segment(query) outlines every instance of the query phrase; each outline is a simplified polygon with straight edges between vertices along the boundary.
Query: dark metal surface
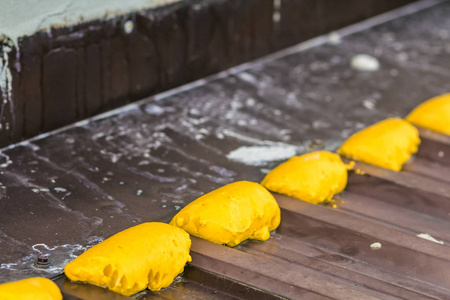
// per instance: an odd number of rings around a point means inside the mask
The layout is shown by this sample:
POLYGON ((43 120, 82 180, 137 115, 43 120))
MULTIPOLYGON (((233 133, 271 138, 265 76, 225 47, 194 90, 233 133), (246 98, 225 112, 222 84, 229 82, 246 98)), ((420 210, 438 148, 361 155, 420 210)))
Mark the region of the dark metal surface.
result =
MULTIPOLYGON (((298 154, 314 149, 334 150, 351 133, 386 117, 403 116, 423 100, 450 90, 450 47, 450 3, 445 3, 342 38, 341 43, 333 44, 322 38, 288 51, 285 55, 252 64, 247 68, 130 106, 116 112, 16 146, 2 152, 0 164, 0 282, 38 275, 51 277, 61 273, 65 264, 88 247, 121 230, 144 221, 169 221, 182 207, 202 194, 236 180, 260 181, 266 172, 280 162, 262 160, 258 164, 227 159, 230 152, 246 145, 262 152, 266 146, 294 150, 298 154), (380 69, 374 72, 363 72, 350 68, 350 59, 361 52, 378 57, 380 69), (48 255, 49 268, 34 268, 39 255, 48 255)), ((449 213, 450 193, 447 175, 450 154, 448 137, 420 130, 424 141, 416 157, 398 173, 361 163, 356 164, 367 175, 351 175, 347 190, 338 197, 342 201, 337 208, 313 205, 277 195, 282 211, 282 224, 272 238, 265 242, 247 242, 233 249, 193 238, 193 262, 179 282, 159 293, 142 293, 139 298, 209 298, 215 293, 231 298, 275 297, 266 291, 288 298, 387 299, 446 299, 450 293, 449 213), (418 233, 429 233, 445 245, 418 238, 418 233), (234 294, 220 289, 228 285, 232 291, 242 290, 243 294, 234 294), (372 250, 369 246, 377 241, 383 245, 380 250, 372 250)), ((98 295, 110 292, 87 285, 64 283, 58 280, 67 295, 100 299, 98 295)))
POLYGON ((0 41, 0 59, 9 58, 0 65, 8 65, 12 76, 11 91, 0 85, 0 100, 2 107, 0 114, 0 148, 13 143, 131 102, 229 68, 286 47, 412 2, 413 0, 282 0, 276 8, 273 0, 184 0, 174 4, 148 10, 138 10, 130 14, 67 26, 59 24, 47 31, 38 32, 30 36, 19 39, 19 47, 0 41), (133 21, 133 30, 129 32, 123 29, 126 21, 133 21), (12 52, 2 54, 12 47, 12 52))

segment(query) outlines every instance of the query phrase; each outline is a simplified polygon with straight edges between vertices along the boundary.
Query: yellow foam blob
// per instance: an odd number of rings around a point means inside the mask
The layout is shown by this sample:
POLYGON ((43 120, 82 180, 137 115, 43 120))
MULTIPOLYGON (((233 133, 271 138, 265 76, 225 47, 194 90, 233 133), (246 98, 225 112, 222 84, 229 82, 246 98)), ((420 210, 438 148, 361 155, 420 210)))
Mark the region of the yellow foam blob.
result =
POLYGON ((7 283, 5 283, 0 285, 0 299, 5 300, 32 300, 60 300, 63 298, 59 288, 54 282, 49 279, 40 277, 34 277, 26 279, 7 283))
POLYGON ((347 183, 347 167, 342 161, 338 155, 327 151, 318 151, 291 158, 287 161, 279 165, 266 175, 261 184, 271 191, 297 198, 301 200, 316 204, 327 200, 331 200, 334 195, 342 191, 345 187, 347 183))
POLYGON ((65 267, 65 274, 73 281, 81 281, 108 288, 113 291, 128 296, 136 293, 147 288, 154 291, 169 286, 177 275, 183 271, 185 264, 191 260, 189 253, 191 243, 189 235, 184 231, 176 227, 164 223, 152 222, 138 225, 118 233, 89 249, 65 267))
POLYGON ((403 164, 409 160, 411 155, 417 152, 420 141, 418 130, 408 122, 402 119, 394 118, 390 118, 379 122, 360 131, 354 134, 344 142, 338 151, 339 154, 358 160, 389 169, 396 171, 401 170, 403 164))
POLYGON ((202 196, 189 204, 184 208, 172 219, 171 224, 182 228, 192 235, 220 244, 225 244, 232 247, 237 245, 246 239, 267 240, 270 236, 270 232, 278 227, 280 222, 280 209, 274 197, 263 187, 257 183, 245 181, 232 183, 227 185, 202 196))
POLYGON ((450 93, 435 97, 424 102, 414 109, 406 118, 410 122, 418 126, 449 135, 450 135, 450 93))

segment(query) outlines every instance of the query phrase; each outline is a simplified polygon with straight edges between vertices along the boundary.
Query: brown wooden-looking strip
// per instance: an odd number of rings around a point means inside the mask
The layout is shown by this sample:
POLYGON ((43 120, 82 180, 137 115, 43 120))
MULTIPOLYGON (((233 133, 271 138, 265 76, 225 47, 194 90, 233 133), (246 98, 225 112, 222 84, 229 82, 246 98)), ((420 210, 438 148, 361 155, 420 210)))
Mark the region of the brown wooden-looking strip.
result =
POLYGON ((237 282, 224 277, 218 276, 214 273, 205 271, 205 270, 194 267, 188 264, 185 269, 182 275, 183 281, 196 283, 207 287, 215 292, 219 297, 223 297, 226 294, 236 298, 270 300, 279 300, 284 298, 279 296, 256 289, 242 282, 237 282))
MULTIPOLYGON (((24 136, 31 136, 36 135, 39 133, 42 120, 42 111, 43 107, 42 102, 42 94, 40 82, 41 66, 41 62, 40 57, 36 54, 27 52, 22 54, 21 86, 22 96, 25 99, 24 104, 24 136)), ((33 39, 26 39, 26 41, 31 40, 33 39)))
MULTIPOLYGON (((289 250, 311 258, 318 262, 312 264, 321 267, 320 262, 333 265, 353 272, 357 275, 364 277, 365 276, 389 283, 408 290, 439 299, 445 297, 448 293, 448 289, 444 289, 432 284, 426 283, 412 276, 406 276, 406 274, 399 274, 398 272, 385 269, 363 261, 351 256, 346 253, 340 253, 331 249, 320 246, 284 235, 277 232, 268 240, 263 243, 257 243, 258 247, 268 248, 272 247, 289 250)), ((248 243, 251 245, 254 243, 248 243)), ((365 280, 363 278, 359 280, 365 280)))
POLYGON ((155 43, 159 69, 158 77, 160 85, 166 88, 171 88, 179 85, 184 82, 186 74, 185 65, 186 67, 186 36, 184 33, 184 28, 181 28, 179 15, 182 14, 175 7, 159 14, 155 14, 155 43))
POLYGON ((450 281, 446 280, 450 277, 450 253, 448 246, 437 244, 380 224, 376 222, 371 222, 348 214, 342 211, 315 205, 277 194, 275 196, 282 209, 282 218, 294 218, 296 222, 286 222, 277 230, 281 234, 307 241, 313 244, 346 254, 375 265, 407 274, 414 274, 418 279, 450 289, 450 281), (383 245, 381 255, 374 255, 369 246, 375 242, 379 242, 383 245), (382 258, 387 255, 390 259, 382 258))
POLYGON ((450 166, 443 166, 442 162, 435 162, 425 159, 419 157, 415 157, 411 162, 407 163, 403 166, 403 171, 416 174, 434 179, 438 181, 446 183, 450 183, 450 166))
POLYGON ((419 131, 421 139, 421 143, 418 151, 415 156, 421 158, 442 164, 444 166, 450 167, 450 136, 432 131, 427 129, 419 128, 419 131))
POLYGON ((88 115, 100 112, 102 108, 102 95, 101 90, 102 86, 101 55, 101 46, 98 44, 91 44, 86 48, 85 53, 85 67, 84 72, 85 84, 85 93, 84 104, 88 115))
MULTIPOLYGON (((102 110, 106 107, 110 107, 113 100, 112 89, 112 79, 111 56, 112 50, 111 41, 110 37, 102 39, 100 42, 101 50, 101 62, 100 60, 101 68, 101 73, 102 85, 101 89, 102 95, 102 99, 100 99, 104 108, 100 110, 102 110)), ((86 102, 86 106, 88 105, 86 102)))
POLYGON ((272 42, 273 32, 273 27, 274 1, 272 0, 247 0, 247 2, 252 2, 251 7, 258 7, 258 10, 250 9, 250 13, 251 23, 250 21, 251 28, 251 32, 253 41, 252 46, 252 57, 260 57, 260 56, 271 52, 274 46, 272 42))
MULTIPOLYGON (((447 197, 450 197, 450 187, 449 185, 424 176, 409 172, 402 171, 398 172, 387 169, 366 163, 359 161, 355 161, 354 169, 358 169, 366 174, 390 181, 403 186, 410 188, 415 188, 447 197)), ((343 157, 343 162, 348 163, 353 160, 343 157)))
POLYGON ((65 300, 81 299, 110 300, 118 300, 135 298, 143 300, 150 299, 164 299, 168 300, 189 299, 215 299, 220 300, 247 299, 276 300, 285 299, 285 298, 257 289, 246 284, 229 279, 193 266, 188 264, 184 267, 184 272, 177 276, 169 286, 158 291, 144 290, 131 297, 127 297, 101 287, 81 282, 72 282, 64 275, 60 276, 54 280, 61 290, 65 300))
MULTIPOLYGON (((444 240, 450 244, 450 217, 447 212, 447 219, 438 219, 426 214, 422 214, 401 206, 393 205, 375 198, 349 192, 345 192, 336 196, 336 199, 343 200, 338 209, 353 213, 357 216, 362 218, 366 217, 368 220, 381 222, 385 225, 390 226, 408 233, 416 235, 420 233, 427 233, 440 240, 444 240)), ((405 195, 407 198, 409 195, 405 195)))
POLYGON ((327 297, 335 299, 380 299, 378 298, 388 299, 393 298, 388 295, 375 291, 367 289, 357 285, 347 283, 336 278, 302 267, 249 254, 227 247, 218 245, 192 236, 192 242, 191 252, 193 260, 191 264, 196 266, 233 279, 244 282, 255 287, 265 290, 284 297, 298 299, 304 297, 310 299, 327 297))
MULTIPOLYGON (((285 299, 285 298, 302 297, 309 299, 331 299, 320 294, 312 292, 312 291, 298 287, 270 277, 263 274, 256 273, 244 267, 230 264, 226 262, 218 260, 216 257, 212 257, 208 254, 201 254, 191 251, 191 255, 194 259, 190 264, 195 267, 201 269, 214 273, 218 276, 232 280, 237 282, 241 282, 264 291, 270 290, 272 295, 285 299)), ((211 254, 215 254, 212 251, 211 254)))
POLYGON ((127 40, 126 48, 129 65, 130 95, 132 99, 139 99, 144 97, 155 91, 158 83, 158 65, 155 46, 153 41, 147 36, 138 31, 138 23, 136 22, 136 27, 127 40))
POLYGON ((77 112, 76 105, 76 52, 72 49, 59 48, 51 51, 45 55, 43 62, 43 80, 44 108, 43 106, 44 117, 43 130, 47 131, 75 121, 77 112))
MULTIPOLYGON (((244 252, 276 261, 285 262, 305 267, 352 283, 363 286, 366 288, 382 292, 392 296, 408 299, 436 299, 436 298, 413 291, 402 286, 385 280, 380 278, 374 278, 337 265, 310 257, 295 249, 289 249, 283 246, 283 242, 280 240, 272 239, 271 243, 255 241, 249 241, 238 248, 244 252)), ((321 252, 319 256, 324 255, 321 252)), ((354 263, 360 263, 355 260, 354 263)))
POLYGON ((105 288, 103 288, 93 285, 82 283, 76 283, 71 281, 63 275, 56 279, 54 281, 60 289, 63 295, 63 300, 85 299, 108 300, 126 300, 130 298, 111 291, 105 288))
POLYGON ((86 104, 87 106, 86 100, 87 94, 85 78, 87 74, 86 73, 86 49, 82 47, 78 47, 76 50, 76 67, 77 65, 76 74, 76 93, 77 119, 80 119, 87 115, 86 112, 86 104))
POLYGON ((450 136, 442 133, 437 132, 427 129, 419 127, 418 129, 421 138, 437 142, 441 144, 443 144, 450 147, 450 136))
POLYGON ((426 191, 413 187, 408 187, 380 178, 368 175, 359 175, 350 173, 348 179, 348 184, 344 191, 354 194, 360 195, 374 199, 377 201, 386 203, 390 205, 398 206, 422 214, 443 220, 449 220, 450 204, 449 198, 432 192, 426 191))
POLYGON ((111 55, 110 59, 111 75, 111 94, 115 96, 111 103, 111 107, 117 107, 129 101, 130 78, 129 77, 129 63, 127 57, 127 50, 122 36, 118 35, 110 40, 111 44, 111 55))

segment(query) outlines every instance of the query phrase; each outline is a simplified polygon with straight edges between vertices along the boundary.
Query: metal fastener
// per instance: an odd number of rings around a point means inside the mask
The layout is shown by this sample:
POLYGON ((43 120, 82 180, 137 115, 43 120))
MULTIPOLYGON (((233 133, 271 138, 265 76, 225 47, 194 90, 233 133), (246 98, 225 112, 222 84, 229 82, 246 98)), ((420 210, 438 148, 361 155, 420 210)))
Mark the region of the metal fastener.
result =
POLYGON ((48 255, 39 255, 36 262, 34 263, 34 267, 44 269, 48 268, 50 265, 49 259, 48 255))

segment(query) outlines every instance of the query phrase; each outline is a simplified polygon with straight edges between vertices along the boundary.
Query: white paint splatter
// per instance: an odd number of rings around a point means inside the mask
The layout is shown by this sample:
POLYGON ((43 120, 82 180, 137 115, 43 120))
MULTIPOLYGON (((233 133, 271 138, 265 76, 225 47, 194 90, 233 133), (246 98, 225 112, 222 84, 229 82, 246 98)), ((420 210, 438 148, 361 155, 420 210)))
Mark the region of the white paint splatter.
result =
POLYGON ((364 100, 362 104, 363 104, 363 106, 370 110, 373 110, 375 107, 375 100, 373 99, 368 99, 364 100))
POLYGON ((282 144, 277 145, 251 146, 244 146, 234 150, 227 154, 227 158, 231 160, 237 161, 249 165, 253 165, 255 166, 264 164, 266 162, 284 160, 296 155, 297 147, 290 145, 282 144))
POLYGON ((148 114, 155 115, 160 115, 164 114, 165 111, 164 108, 161 107, 157 105, 153 104, 149 104, 145 106, 144 109, 148 114))
POLYGON ((421 234, 417 234, 417 237, 427 240, 431 241, 435 243, 441 244, 445 244, 444 243, 442 240, 438 240, 431 236, 430 234, 426 233, 419 233, 421 234))
POLYGON ((351 67, 356 70, 363 71, 372 72, 378 70, 380 66, 378 61, 375 57, 365 54, 358 54, 353 57, 351 61, 351 67))
POLYGON ((66 189, 62 187, 55 187, 53 188, 57 193, 61 193, 59 192, 63 193, 67 192, 67 189, 66 189))
POLYGON ((237 74, 237 78, 238 76, 240 79, 253 84, 257 84, 258 82, 258 80, 251 74, 247 72, 242 72, 237 74))
POLYGON ((381 243, 377 242, 373 243, 370 245, 370 247, 372 250, 377 250, 381 248, 382 247, 381 243))

